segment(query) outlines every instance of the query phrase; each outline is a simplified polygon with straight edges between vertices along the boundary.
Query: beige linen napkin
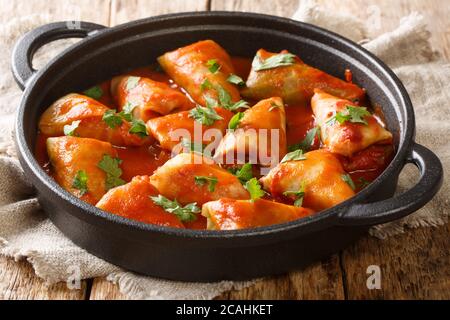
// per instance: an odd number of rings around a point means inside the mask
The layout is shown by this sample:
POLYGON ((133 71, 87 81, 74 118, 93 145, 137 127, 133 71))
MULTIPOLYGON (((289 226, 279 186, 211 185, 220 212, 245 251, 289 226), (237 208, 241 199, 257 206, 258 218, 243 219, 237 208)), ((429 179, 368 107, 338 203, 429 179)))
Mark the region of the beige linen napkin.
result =
MULTIPOLYGON (((17 161, 11 135, 15 110, 20 101, 21 94, 12 78, 9 65, 11 49, 14 43, 21 34, 35 27, 56 18, 39 16, 14 19, 0 27, 0 177, 0 254, 18 259, 25 258, 33 265, 37 275, 46 280, 49 284, 69 279, 73 265, 80 268, 82 278, 103 276, 119 285, 120 291, 132 299, 210 299, 227 290, 243 288, 253 282, 224 282, 207 284, 174 282, 141 276, 123 270, 99 259, 76 246, 59 232, 40 209, 32 188, 23 174, 17 161)), ((433 53, 428 41, 429 35, 420 15, 414 14, 403 19, 397 29, 369 41, 369 25, 351 17, 326 12, 312 2, 303 2, 294 17, 299 20, 315 24, 344 35, 356 41, 364 41, 364 46, 390 65, 401 79, 407 88, 414 104, 417 118, 417 141, 435 151, 441 159, 446 170, 450 169, 450 122, 446 121, 450 112, 450 66, 439 61, 439 57, 433 53)), ((446 223, 449 211, 449 184, 445 182, 442 190, 427 206, 405 219, 371 229, 371 234, 381 238, 397 233, 404 232, 404 227, 435 226, 446 223)), ((413 185, 417 177, 417 172, 410 169, 403 172, 399 184, 399 190, 404 190, 413 185)), ((39 55, 40 64, 48 60, 67 44, 55 43, 47 46, 39 55)))

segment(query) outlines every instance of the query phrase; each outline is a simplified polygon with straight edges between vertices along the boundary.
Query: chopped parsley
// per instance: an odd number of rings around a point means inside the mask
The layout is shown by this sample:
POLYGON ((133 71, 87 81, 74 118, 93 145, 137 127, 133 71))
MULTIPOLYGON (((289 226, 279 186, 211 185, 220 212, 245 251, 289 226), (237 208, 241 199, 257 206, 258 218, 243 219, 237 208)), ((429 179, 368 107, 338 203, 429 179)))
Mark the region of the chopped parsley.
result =
POLYGON ((114 110, 110 109, 112 110, 107 110, 104 114, 102 119, 109 127, 113 129, 119 126, 123 123, 122 117, 116 113, 116 110, 114 110))
POLYGON ((320 135, 320 129, 319 127, 315 127, 307 131, 306 137, 300 143, 293 145, 289 146, 289 151, 294 151, 298 149, 304 150, 302 151, 304 152, 308 152, 311 148, 314 142, 315 138, 315 137, 320 135))
POLYGON ((302 149, 298 149, 296 150, 285 155, 285 157, 281 160, 281 164, 282 163, 290 161, 301 161, 306 160, 306 156, 304 154, 302 149))
POLYGON ((256 178, 252 178, 246 182, 244 186, 247 191, 249 192, 251 199, 251 201, 254 201, 259 199, 265 195, 265 191, 263 190, 262 189, 260 184, 256 178))
POLYGON ((93 99, 97 99, 96 100, 100 99, 103 95, 103 91, 100 86, 95 86, 83 92, 83 94, 93 99))
POLYGON ((185 222, 189 222, 197 220, 197 214, 201 212, 201 209, 197 205, 197 203, 190 203, 183 207, 179 204, 177 200, 172 201, 162 195, 158 195, 157 197, 150 196, 150 199, 157 205, 163 208, 167 212, 175 215, 180 221, 185 222))
POLYGON ((358 180, 358 188, 362 189, 368 186, 371 182, 367 180, 363 177, 360 177, 358 180))
POLYGON ((106 173, 105 187, 107 191, 115 187, 125 184, 125 181, 120 178, 122 171, 119 166, 123 161, 118 158, 114 158, 107 154, 105 154, 102 159, 97 166, 106 173))
POLYGON ((76 134, 75 131, 78 127, 81 122, 81 120, 76 120, 78 121, 74 121, 69 125, 65 125, 63 128, 64 134, 67 136, 74 136, 76 134))
POLYGON ((88 177, 86 171, 82 170, 79 170, 73 180, 72 187, 80 191, 80 196, 81 196, 85 195, 88 191, 87 183, 88 181, 88 177))
POLYGON ((230 120, 228 127, 231 130, 235 130, 238 126, 240 122, 244 116, 244 113, 240 112, 239 112, 235 114, 230 120))
POLYGON ((221 65, 218 63, 217 59, 212 59, 207 61, 206 65, 211 73, 215 74, 216 73, 221 69, 221 65))
POLYGON ((257 55, 253 61, 252 66, 255 71, 259 71, 271 69, 279 67, 293 65, 295 62, 295 55, 294 55, 290 53, 281 53, 272 56, 264 60, 263 60, 257 55))
POLYGON ((121 112, 119 114, 123 119, 129 122, 131 122, 133 119, 133 112, 137 105, 133 104, 130 102, 126 102, 126 103, 123 107, 121 112))
POLYGON ((230 74, 230 75, 227 79, 228 82, 236 85, 240 87, 245 86, 245 84, 244 80, 240 77, 234 74, 230 74))
POLYGON ((229 171, 233 174, 239 179, 242 184, 246 184, 245 183, 253 178, 253 165, 250 163, 245 163, 240 169, 236 168, 231 168, 229 171))
POLYGON ((330 124, 334 124, 335 122, 339 122, 339 124, 343 124, 346 122, 356 123, 360 123, 366 125, 368 125, 367 121, 363 118, 372 114, 364 107, 358 107, 347 105, 345 111, 342 111, 337 113, 325 123, 330 124))
POLYGON ((348 174, 344 174, 342 175, 341 176, 342 180, 345 182, 354 190, 356 189, 356 187, 350 175, 348 174))
POLYGON ((281 108, 281 106, 276 103, 272 101, 271 103, 271 107, 269 108, 269 112, 270 112, 276 109, 281 108))
POLYGON ((208 89, 212 89, 213 87, 213 86, 210 81, 206 78, 205 79, 202 83, 201 86, 201 90, 204 91, 208 89))
POLYGON ((195 120, 196 121, 204 125, 209 126, 213 125, 215 121, 220 120, 224 120, 222 119, 224 118, 217 114, 216 110, 210 106, 204 107, 197 105, 195 108, 190 111, 189 116, 195 120))
POLYGON ((208 184, 208 188, 209 192, 214 192, 215 190, 215 188, 218 182, 218 179, 215 177, 197 176, 195 176, 195 184, 203 186, 203 185, 208 184))
POLYGON ((135 88, 138 84, 141 79, 140 77, 131 76, 129 77, 128 78, 126 84, 126 90, 129 91, 135 88))
POLYGON ((305 194, 305 187, 306 185, 304 181, 301 184, 300 190, 296 191, 287 191, 283 193, 283 195, 289 197, 294 196, 295 200, 294 201, 294 206, 298 207, 302 207, 305 194))
POLYGON ((148 136, 146 125, 143 120, 137 119, 133 119, 131 123, 131 127, 130 128, 129 133, 138 135, 139 137, 143 138, 147 136, 148 136))

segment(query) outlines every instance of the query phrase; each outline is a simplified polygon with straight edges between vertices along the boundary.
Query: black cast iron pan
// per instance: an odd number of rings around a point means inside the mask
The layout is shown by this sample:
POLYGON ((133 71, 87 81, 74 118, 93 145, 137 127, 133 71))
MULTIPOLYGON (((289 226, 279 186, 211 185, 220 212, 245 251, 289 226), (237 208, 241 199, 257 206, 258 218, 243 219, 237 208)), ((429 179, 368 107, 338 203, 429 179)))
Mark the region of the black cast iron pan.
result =
POLYGON ((17 82, 24 91, 16 122, 16 141, 21 163, 27 176, 36 187, 41 204, 57 227, 75 243, 97 256, 124 268, 148 275, 184 281, 213 281, 226 279, 237 280, 282 273, 305 266, 313 261, 327 256, 343 248, 365 234, 370 226, 396 220, 415 211, 427 203, 441 187, 443 173, 440 161, 430 150, 414 142, 415 125, 413 109, 408 95, 400 81, 388 67, 360 46, 335 34, 311 25, 271 16, 236 12, 203 12, 175 14, 145 19, 110 28, 90 23, 54 23, 37 28, 20 39, 13 52, 12 67, 17 82), (305 62, 337 76, 342 75, 347 67, 352 70, 355 82, 366 89, 371 100, 382 107, 388 127, 394 134, 396 156, 387 169, 368 187, 351 199, 337 206, 308 218, 280 225, 240 231, 198 231, 174 229, 139 223, 106 213, 81 201, 61 188, 40 168, 33 155, 39 116, 55 100, 68 93, 82 90, 101 81, 142 66, 150 65, 162 53, 204 39, 214 39, 233 55, 252 57, 259 48, 277 51, 285 49, 300 55, 305 62), (42 70, 34 71, 31 65, 32 56, 38 48, 51 41, 71 37, 85 38, 49 62, 42 70), (407 191, 393 197, 400 171, 408 163, 414 163, 420 170, 420 180, 407 191))

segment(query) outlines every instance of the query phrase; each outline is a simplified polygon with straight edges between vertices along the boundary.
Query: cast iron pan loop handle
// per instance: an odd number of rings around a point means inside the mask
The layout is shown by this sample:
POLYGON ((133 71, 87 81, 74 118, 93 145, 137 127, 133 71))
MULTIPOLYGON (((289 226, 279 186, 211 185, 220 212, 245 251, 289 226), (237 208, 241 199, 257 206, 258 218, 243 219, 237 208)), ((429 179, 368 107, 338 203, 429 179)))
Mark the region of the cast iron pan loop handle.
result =
POLYGON ((32 60, 35 53, 39 48, 50 42, 61 39, 72 38, 85 38, 95 31, 100 30, 105 28, 105 26, 86 22, 69 21, 65 22, 59 22, 47 24, 37 28, 27 33, 19 39, 13 50, 12 59, 12 69, 14 77, 17 83, 22 90, 25 88, 27 82, 36 72, 32 66, 32 60))
POLYGON ((357 204, 353 206, 339 217, 339 224, 347 226, 366 226, 386 223, 406 216, 416 211, 428 203, 439 190, 442 184, 443 178, 443 168, 441 163, 437 156, 431 151, 423 146, 415 143, 412 148, 411 153, 407 160, 407 163, 412 163, 417 166, 420 172, 420 178, 417 184, 407 191, 392 198, 377 202, 365 204, 357 204))

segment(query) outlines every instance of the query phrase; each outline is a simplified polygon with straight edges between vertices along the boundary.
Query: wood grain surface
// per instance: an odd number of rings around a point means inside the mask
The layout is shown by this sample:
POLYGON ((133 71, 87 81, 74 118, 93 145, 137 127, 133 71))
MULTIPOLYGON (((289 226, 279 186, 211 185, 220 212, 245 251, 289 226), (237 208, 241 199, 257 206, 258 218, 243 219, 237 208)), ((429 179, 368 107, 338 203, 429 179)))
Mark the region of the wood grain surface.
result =
MULTIPOLYGON (((225 293, 218 299, 450 299, 450 271, 449 238, 450 224, 442 227, 409 230, 404 234, 381 240, 367 236, 342 252, 311 266, 304 270, 264 280, 247 289, 225 293), (381 269, 381 289, 369 290, 366 285, 368 275, 366 271, 370 265, 378 265, 381 269)), ((13 17, 39 13, 53 16, 55 20, 84 20, 112 26, 132 20, 161 14, 186 11, 221 10, 260 12, 289 17, 294 13, 298 5, 298 0, 151 0, 74 0, 70 1, 50 0, 0 0, 0 20, 7 21, 13 17)), ((431 31, 431 41, 435 49, 441 52, 446 59, 450 60, 450 7, 447 0, 317 0, 323 7, 332 10, 350 13, 364 20, 375 13, 380 15, 380 27, 370 31, 373 37, 397 26, 400 18, 412 12, 417 11, 424 15, 431 31)), ((82 282, 80 290, 69 290, 64 283, 48 287, 44 282, 35 275, 29 263, 25 261, 16 262, 0 256, 0 299, 89 299, 93 300, 114 299, 126 299, 115 285, 102 278, 92 279, 82 282)))

